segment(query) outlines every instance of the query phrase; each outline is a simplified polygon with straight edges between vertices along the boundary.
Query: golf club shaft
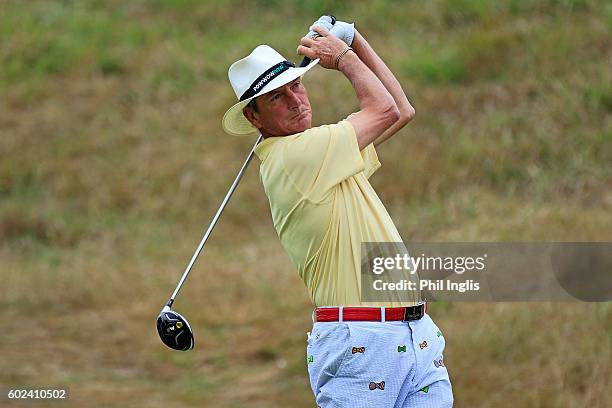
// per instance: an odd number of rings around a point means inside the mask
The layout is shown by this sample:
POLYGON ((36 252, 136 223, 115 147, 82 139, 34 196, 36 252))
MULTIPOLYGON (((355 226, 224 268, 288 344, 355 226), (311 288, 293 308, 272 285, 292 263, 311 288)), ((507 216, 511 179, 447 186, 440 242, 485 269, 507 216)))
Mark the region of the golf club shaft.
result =
POLYGON ((243 175, 254 153, 256 147, 262 139, 264 137, 260 134, 258 138, 238 173, 236 178, 230 187, 225 197, 210 224, 205 234, 183 274, 177 286, 171 296, 167 304, 168 307, 171 307, 178 293, 191 270, 191 269, 209 237, 217 222, 243 175))

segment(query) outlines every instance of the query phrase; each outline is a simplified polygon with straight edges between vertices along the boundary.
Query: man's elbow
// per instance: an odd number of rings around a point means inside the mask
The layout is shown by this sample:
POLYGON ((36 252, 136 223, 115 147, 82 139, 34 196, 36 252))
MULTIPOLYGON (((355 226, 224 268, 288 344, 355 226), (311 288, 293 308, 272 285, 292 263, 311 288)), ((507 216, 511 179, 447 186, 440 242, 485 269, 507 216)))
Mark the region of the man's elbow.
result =
POLYGON ((399 113, 399 117, 398 120, 400 123, 402 127, 413 119, 415 115, 415 111, 414 107, 411 106, 413 105, 408 105, 408 106, 401 109, 398 109, 399 113))
POLYGON ((415 110, 410 104, 406 107, 399 107, 394 104, 385 109, 384 115, 386 122, 385 124, 389 127, 395 125, 400 125, 397 127, 401 128, 413 119, 415 115, 415 110))
POLYGON ((386 127, 390 127, 401 119, 401 113, 397 106, 393 104, 387 107, 384 111, 383 115, 386 127))

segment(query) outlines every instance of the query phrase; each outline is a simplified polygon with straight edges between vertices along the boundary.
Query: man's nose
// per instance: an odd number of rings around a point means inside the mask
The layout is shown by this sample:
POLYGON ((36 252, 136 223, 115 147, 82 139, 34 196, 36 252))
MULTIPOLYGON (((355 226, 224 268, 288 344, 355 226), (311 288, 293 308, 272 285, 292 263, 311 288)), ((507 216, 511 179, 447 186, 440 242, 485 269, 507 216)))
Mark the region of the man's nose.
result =
POLYGON ((288 89, 287 93, 288 103, 289 107, 297 107, 301 105, 301 101, 296 93, 288 89))

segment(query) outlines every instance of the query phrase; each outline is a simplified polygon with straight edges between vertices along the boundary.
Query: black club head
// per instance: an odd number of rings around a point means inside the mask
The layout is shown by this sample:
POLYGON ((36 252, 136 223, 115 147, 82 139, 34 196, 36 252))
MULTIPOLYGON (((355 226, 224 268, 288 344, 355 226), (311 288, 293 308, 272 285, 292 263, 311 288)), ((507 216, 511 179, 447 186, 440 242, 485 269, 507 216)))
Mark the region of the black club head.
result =
POLYGON ((158 333, 163 343, 169 347, 181 351, 188 351, 194 349, 194 340, 193 333, 189 324, 183 316, 176 312, 171 310, 167 305, 161 312, 157 319, 157 327, 158 333))

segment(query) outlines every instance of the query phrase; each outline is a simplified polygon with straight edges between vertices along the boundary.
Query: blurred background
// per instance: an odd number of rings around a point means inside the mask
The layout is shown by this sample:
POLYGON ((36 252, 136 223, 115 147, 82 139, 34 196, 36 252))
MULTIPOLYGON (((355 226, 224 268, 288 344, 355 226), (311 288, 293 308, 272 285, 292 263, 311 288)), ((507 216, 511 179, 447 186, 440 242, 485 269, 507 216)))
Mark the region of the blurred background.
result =
MULTIPOLYGON (((370 179, 406 241, 611 241, 612 225, 612 3, 598 0, 260 1, 131 0, 0 1, 0 322, 0 388, 69 388, 70 401, 35 406, 114 407, 314 407, 306 371, 306 331, 310 330, 311 301, 275 234, 255 158, 174 306, 189 318, 197 341, 192 353, 173 352, 159 341, 154 323, 255 139, 225 136, 219 124, 223 113, 236 100, 226 77, 228 66, 264 42, 299 63, 295 48, 313 20, 330 11, 342 20, 353 21, 398 77, 416 110, 416 119, 378 150, 383 167, 370 179)), ((447 338, 446 358, 458 407, 612 407, 611 376, 612 311, 609 303, 435 303, 429 311, 447 338)), ((306 78, 316 125, 339 121, 359 106, 348 82, 339 73, 316 68, 306 78)), ((0 406, 19 406, 0 398, 0 406)))

